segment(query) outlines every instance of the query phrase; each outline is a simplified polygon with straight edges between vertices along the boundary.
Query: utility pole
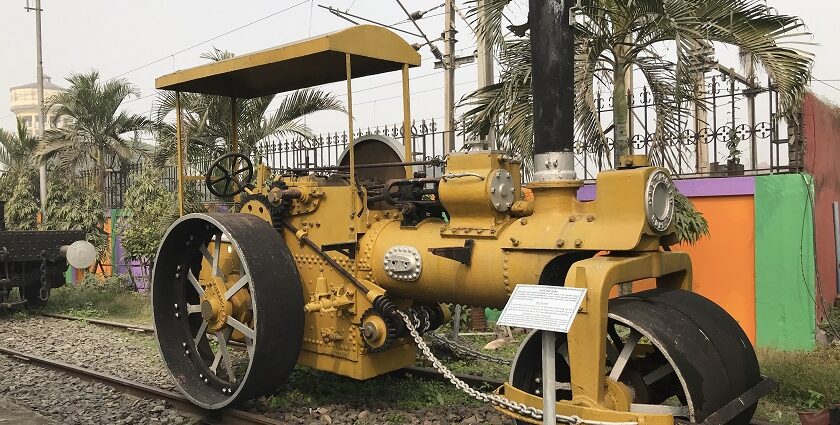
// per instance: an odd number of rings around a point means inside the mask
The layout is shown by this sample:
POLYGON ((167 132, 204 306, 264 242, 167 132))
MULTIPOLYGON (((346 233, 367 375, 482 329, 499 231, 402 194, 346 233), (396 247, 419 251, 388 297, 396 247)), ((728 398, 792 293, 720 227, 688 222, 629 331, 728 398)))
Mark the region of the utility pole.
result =
POLYGON ((454 89, 455 67, 455 37, 454 21, 455 17, 454 0, 445 0, 445 29, 443 33, 443 37, 445 46, 445 63, 444 100, 445 104, 444 115, 444 143, 447 150, 451 152, 455 150, 455 131, 454 106, 455 102, 454 89))
MULTIPOLYGON (((478 79, 478 87, 481 88, 494 84, 494 79, 493 59, 492 50, 493 47, 487 37, 483 36, 480 30, 477 30, 477 57, 478 79)), ((483 28, 486 24, 486 6, 487 0, 478 0, 477 7, 478 29, 483 28)), ((495 128, 491 126, 488 133, 482 142, 490 149, 496 149, 495 138, 495 128)))
MULTIPOLYGON (((42 56, 41 19, 41 0, 35 0, 35 5, 34 9, 36 18, 36 47, 37 65, 36 69, 37 87, 37 95, 39 115, 39 120, 36 134, 39 141, 43 139, 46 122, 45 117, 43 65, 42 56)), ((47 193, 47 171, 45 162, 43 160, 39 162, 39 183, 40 205, 41 221, 45 220, 46 216, 45 212, 47 193)), ((28 11, 33 10, 27 0, 27 6, 24 8, 28 11)))

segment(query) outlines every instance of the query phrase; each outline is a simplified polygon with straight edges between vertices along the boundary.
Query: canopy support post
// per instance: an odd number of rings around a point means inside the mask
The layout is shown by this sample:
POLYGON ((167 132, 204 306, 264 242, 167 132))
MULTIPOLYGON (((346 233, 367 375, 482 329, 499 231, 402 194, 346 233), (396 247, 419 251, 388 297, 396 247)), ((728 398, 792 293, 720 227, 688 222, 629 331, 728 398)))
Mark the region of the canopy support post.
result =
POLYGON ((238 129, 237 104, 237 100, 234 96, 230 98, 231 106, 231 151, 235 153, 239 152, 238 139, 238 129))
POLYGON ((179 216, 184 216, 184 160, 182 134, 182 119, 181 96, 180 90, 176 94, 176 147, 177 153, 176 157, 177 163, 177 175, 178 196, 179 216))
POLYGON ((349 155, 350 161, 349 178, 351 198, 350 202, 351 208, 351 214, 355 215, 357 210, 356 203, 356 199, 357 195, 356 191, 355 166, 355 152, 354 133, 352 105, 352 83, 351 54, 345 53, 346 71, 347 97, 348 130, 349 132, 348 140, 349 144, 349 155))
MULTIPOLYGON (((413 143, 411 119, 410 106, 409 77, 409 68, 408 64, 403 64, 402 69, 402 83, 403 91, 402 95, 403 103, 403 116, 404 114, 403 133, 405 154, 404 161, 407 162, 411 162, 414 160, 413 155, 413 143)), ((406 166, 406 178, 410 179, 413 177, 412 166, 406 166)))

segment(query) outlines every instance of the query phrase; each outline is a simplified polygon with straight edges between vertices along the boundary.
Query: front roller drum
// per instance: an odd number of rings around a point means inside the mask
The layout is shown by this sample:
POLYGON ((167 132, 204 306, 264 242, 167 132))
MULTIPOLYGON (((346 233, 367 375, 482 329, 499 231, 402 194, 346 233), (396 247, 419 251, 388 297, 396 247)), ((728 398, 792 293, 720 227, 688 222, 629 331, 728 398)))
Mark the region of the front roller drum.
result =
MULTIPOLYGON (((606 371, 607 377, 629 387, 633 396, 630 412, 666 414, 698 424, 760 382, 759 366, 752 345, 736 321, 721 308, 709 300, 689 291, 669 289, 656 289, 610 300, 606 342, 607 346, 606 371)), ((541 397, 541 340, 539 332, 534 331, 521 345, 511 370, 510 382, 514 387, 541 397)), ((574 383, 570 381, 570 371, 567 339, 565 334, 558 334, 556 363, 557 400, 571 400, 574 383)), ((727 425, 745 425, 749 423, 756 406, 749 405, 727 425)))
POLYGON ((284 383, 293 369, 300 352, 304 325, 303 298, 299 275, 291 255, 278 232, 262 219, 247 214, 189 214, 170 225, 159 248, 153 273, 151 296, 155 328, 161 355, 179 390, 195 404, 207 409, 218 409, 268 393, 284 383))

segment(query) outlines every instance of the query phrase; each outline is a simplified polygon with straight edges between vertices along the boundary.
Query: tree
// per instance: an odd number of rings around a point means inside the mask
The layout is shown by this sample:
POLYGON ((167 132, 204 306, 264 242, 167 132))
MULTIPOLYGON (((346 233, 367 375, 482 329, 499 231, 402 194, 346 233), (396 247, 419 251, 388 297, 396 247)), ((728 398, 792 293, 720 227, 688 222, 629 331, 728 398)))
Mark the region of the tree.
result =
MULTIPOLYGON (((644 75, 653 97, 657 122, 650 152, 653 163, 666 166, 672 163, 662 142, 678 136, 681 130, 680 116, 685 116, 685 103, 698 101, 696 57, 698 47, 717 42, 736 46, 766 70, 779 92, 781 112, 790 119, 794 120, 810 78, 811 56, 790 45, 796 36, 803 35, 803 23, 796 17, 777 14, 759 0, 582 0, 576 16, 575 112, 576 132, 579 141, 602 155, 608 151, 608 144, 595 102, 595 80, 613 88, 613 116, 614 136, 613 163, 622 155, 630 153, 628 89, 625 76, 636 68, 644 75), (676 51, 669 56, 661 52, 666 45, 676 51)), ((510 26, 516 37, 505 39, 500 31, 503 11, 513 0, 488 0, 484 9, 487 19, 477 25, 479 36, 488 37, 497 49, 502 68, 499 82, 476 91, 464 97, 466 134, 477 139, 484 136, 495 126, 509 151, 521 158, 527 174, 531 165, 533 148, 533 123, 530 39, 524 35, 527 26, 510 26)), ((683 195, 677 193, 676 222, 680 242, 694 243, 709 231, 706 220, 683 195)))
MULTIPOLYGON (((760 0, 581 0, 576 20, 576 95, 574 100, 577 135, 581 141, 603 153, 607 151, 607 141, 595 102, 595 79, 613 88, 614 158, 630 152, 628 90, 625 84, 625 75, 637 68, 644 76, 653 96, 657 121, 651 154, 654 161, 665 166, 669 161, 660 142, 677 136, 681 129, 679 120, 686 103, 696 101, 695 79, 697 48, 715 42, 733 45, 750 55, 767 71, 779 92, 782 113, 793 119, 798 109, 810 78, 811 56, 792 46, 804 25, 797 17, 777 14, 760 0), (666 56, 663 47, 670 47, 675 51, 666 56)), ((530 42, 521 27, 510 27, 522 36, 504 39, 501 33, 502 12, 513 0, 488 0, 485 12, 489 18, 478 26, 478 34, 493 40, 502 62, 500 82, 478 90, 465 97, 463 104, 469 108, 465 114, 467 134, 481 137, 497 124, 501 137, 509 142, 509 148, 529 166, 533 147, 530 58, 530 42)))
POLYGON ((22 170, 32 166, 32 158, 38 144, 37 139, 29 135, 27 129, 25 121, 19 118, 16 121, 17 126, 15 134, 0 128, 0 162, 5 172, 13 175, 22 170))
MULTIPOLYGON (((169 192, 162 182, 162 174, 158 167, 148 166, 143 169, 138 178, 129 188, 125 194, 124 214, 117 227, 125 253, 125 260, 136 260, 141 263, 144 277, 148 277, 162 238, 166 230, 174 220, 178 218, 179 212, 176 193, 169 192)), ((196 191, 187 189, 185 193, 185 213, 200 212, 206 212, 200 203, 194 201, 198 195, 196 191)))
POLYGON ((109 247, 108 234, 104 231, 105 213, 101 197, 93 188, 78 184, 58 174, 52 173, 48 186, 46 205, 46 218, 42 223, 42 230, 83 230, 86 234, 86 240, 96 247, 100 260, 102 260, 109 247))
MULTIPOLYGON (((342 103, 332 94, 316 89, 301 89, 293 92, 284 98, 274 110, 267 109, 275 99, 274 95, 248 99, 236 99, 237 133, 240 153, 252 153, 259 141, 271 136, 292 134, 307 138, 313 136, 308 127, 299 120, 306 115, 323 110, 345 111, 342 103)), ((232 105, 230 98, 219 96, 191 93, 181 93, 182 129, 189 159, 213 158, 230 150, 232 105)), ((155 162, 161 163, 173 157, 175 150, 175 127, 165 121, 176 109, 176 93, 169 91, 159 94, 156 123, 160 148, 155 162)), ((233 53, 216 49, 202 55, 202 58, 217 62, 234 57, 233 53)))
POLYGON ((35 230, 37 227, 37 217, 39 209, 35 201, 33 193, 33 180, 34 174, 30 168, 17 174, 17 178, 11 195, 6 202, 4 213, 6 228, 9 230, 35 230))
POLYGON ((131 114, 120 110, 122 103, 132 95, 139 95, 138 90, 124 79, 114 79, 102 82, 98 72, 94 70, 84 74, 72 74, 67 80, 71 83, 68 92, 55 95, 49 100, 48 107, 55 110, 53 122, 69 118, 69 123, 62 127, 48 130, 36 153, 42 158, 50 160, 54 169, 64 171, 75 171, 93 167, 97 174, 97 190, 101 195, 105 205, 105 187, 106 171, 110 162, 130 162, 143 153, 141 146, 136 137, 139 131, 149 130, 149 120, 143 116, 131 114), (135 138, 125 138, 126 133, 132 133, 135 138))

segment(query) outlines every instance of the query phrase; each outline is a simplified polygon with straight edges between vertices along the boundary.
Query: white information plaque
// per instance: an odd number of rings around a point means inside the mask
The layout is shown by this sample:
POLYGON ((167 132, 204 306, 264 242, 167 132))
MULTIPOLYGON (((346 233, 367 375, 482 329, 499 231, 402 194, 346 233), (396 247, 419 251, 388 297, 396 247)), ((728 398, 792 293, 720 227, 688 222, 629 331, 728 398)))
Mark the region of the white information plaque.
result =
POLYGON ((586 288, 578 288, 551 286, 545 286, 533 284, 517 284, 512 294, 503 310, 497 323, 498 325, 567 333, 579 309, 586 292, 586 288))

